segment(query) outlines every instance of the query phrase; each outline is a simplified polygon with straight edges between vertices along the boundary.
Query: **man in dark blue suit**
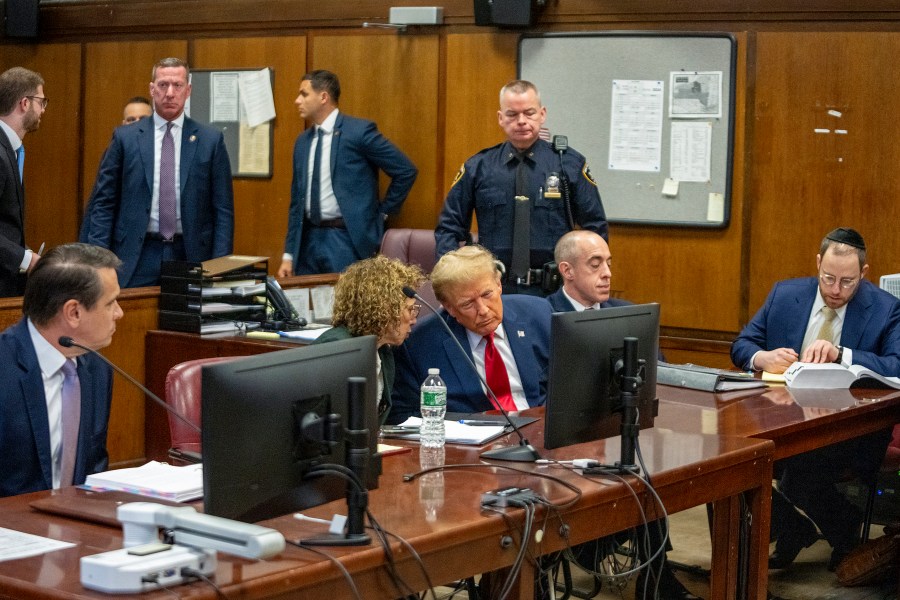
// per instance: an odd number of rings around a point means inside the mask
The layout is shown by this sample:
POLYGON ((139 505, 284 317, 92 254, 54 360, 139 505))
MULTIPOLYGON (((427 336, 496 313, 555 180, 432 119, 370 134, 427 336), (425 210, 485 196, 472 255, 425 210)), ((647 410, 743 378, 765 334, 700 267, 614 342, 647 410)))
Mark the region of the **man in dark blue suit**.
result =
POLYGON ((303 76, 296 103, 301 117, 315 124, 297 137, 293 157, 294 170, 286 242, 278 276, 339 272, 352 262, 370 257, 378 251, 383 233, 385 217, 399 211, 417 177, 417 169, 401 151, 379 132, 376 123, 342 114, 339 110, 340 85, 336 74, 317 69, 303 76), (379 198, 378 170, 384 171, 391 179, 383 200, 379 198))
POLYGON ((494 409, 478 377, 460 354, 460 350, 437 319, 444 319, 465 351, 485 378, 485 354, 489 336, 503 362, 508 376, 509 393, 516 410, 543 405, 546 399, 549 356, 549 336, 551 308, 545 299, 526 295, 502 295, 501 275, 493 255, 479 246, 466 246, 446 254, 439 260, 431 274, 434 291, 446 311, 425 320, 414 329, 406 342, 397 349, 393 404, 388 423, 400 423, 410 416, 419 414, 419 388, 429 368, 439 368, 448 390, 447 411, 471 413, 494 409))
POLYGON ((21 67, 14 67, 0 74, 0 297, 20 296, 24 290, 25 273, 33 268, 41 256, 26 247, 24 230, 25 208, 25 194, 23 174, 25 148, 22 140, 27 133, 38 130, 47 102, 43 89, 44 79, 37 73, 21 67))
MULTIPOLYGON (((563 286, 547 298, 555 312, 582 311, 629 305, 629 301, 610 298, 611 282, 611 252, 607 243, 601 236, 591 230, 573 230, 560 237, 554 249, 554 259, 558 266, 563 286)), ((648 590, 655 590, 661 600, 699 600, 676 578, 664 555, 640 575, 635 587, 637 599, 643 598, 648 590), (645 574, 652 571, 653 576, 649 582, 645 574)), ((639 543, 637 547, 642 562, 654 554, 661 543, 660 528, 654 523, 646 528, 646 534, 642 529, 636 539, 643 540, 645 535, 650 536, 650 545, 639 543)), ((579 561, 595 561, 604 547, 610 547, 605 538, 576 546, 574 554, 579 561)), ((596 569, 596 565, 587 564, 589 569, 596 569)))
POLYGON ((119 292, 116 271, 121 262, 108 250, 84 244, 70 244, 51 249, 38 263, 29 275, 23 300, 23 319, 0 335, 0 402, 0 497, 84 483, 87 475, 108 469, 106 443, 112 384, 112 370, 100 359, 78 348, 66 348, 59 344, 60 336, 67 336, 88 347, 98 350, 109 345, 122 311, 117 302, 119 292), (75 391, 67 395, 64 370, 77 373, 75 391))
MULTIPOLYGON (((742 369, 782 373, 794 362, 860 364, 886 376, 900 376, 900 301, 864 279, 868 269, 865 241, 854 229, 840 228, 832 231, 823 239, 816 260, 818 277, 787 280, 776 284, 765 303, 732 344, 731 357, 734 364, 742 369)), ((882 461, 890 435, 890 429, 879 432, 802 454, 776 463, 776 476, 780 475, 780 489, 773 492, 772 536, 778 541, 769 562, 770 568, 783 568, 790 564, 801 550, 816 541, 816 527, 793 507, 800 507, 821 530, 833 549, 829 566, 832 570, 858 541, 861 514, 838 490, 835 485, 850 469, 865 479, 871 479, 882 461)))
POLYGON ((179 59, 167 57, 154 66, 149 90, 154 103, 154 115, 135 124, 117 128, 101 163, 89 204, 88 242, 111 250, 124 261, 119 273, 120 284, 125 288, 159 284, 161 262, 169 260, 203 261, 232 253, 234 224, 231 170, 222 132, 189 119, 184 113, 185 104, 191 92, 188 65, 179 59))

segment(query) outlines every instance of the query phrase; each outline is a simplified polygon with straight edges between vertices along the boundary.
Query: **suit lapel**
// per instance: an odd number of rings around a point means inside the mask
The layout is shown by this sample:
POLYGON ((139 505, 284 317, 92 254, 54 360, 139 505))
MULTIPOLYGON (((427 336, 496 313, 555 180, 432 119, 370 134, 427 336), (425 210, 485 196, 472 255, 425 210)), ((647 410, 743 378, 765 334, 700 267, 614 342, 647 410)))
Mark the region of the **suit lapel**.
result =
POLYGON ((189 181, 190 171, 192 167, 198 144, 198 137, 199 129, 194 121, 185 117, 181 141, 180 170, 180 177, 181 199, 184 200, 184 192, 186 183, 189 181))
POLYGON ((504 304, 504 313, 503 324, 507 340, 517 365, 522 385, 527 397, 530 397, 528 388, 529 374, 536 372, 533 362, 533 353, 527 348, 527 327, 518 317, 516 311, 507 304, 504 304))
POLYGON ((20 370, 20 376, 18 384, 24 400, 44 480, 48 490, 53 487, 52 470, 52 464, 48 415, 41 370, 33 347, 30 341, 30 335, 24 319, 16 327, 17 342, 19 346, 18 359, 20 370))
POLYGON ((148 188, 152 194, 154 179, 154 169, 155 139, 154 118, 151 114, 151 117, 141 120, 130 127, 139 127, 138 140, 139 150, 144 167, 146 183, 148 188))
MULTIPOLYGON (((462 388, 463 393, 468 397, 475 398, 484 394, 477 376, 472 372, 472 368, 459 353, 459 349, 453 339, 441 335, 443 348, 457 380, 462 388)), ((446 319, 455 337, 471 360, 473 359, 471 348, 464 328, 454 319, 445 312, 440 312, 436 318, 446 319)))
POLYGON ((85 357, 76 358, 81 395, 81 406, 76 459, 73 477, 74 481, 80 481, 87 476, 84 449, 89 447, 93 428, 93 415, 84 399, 94 397, 93 386, 93 379, 89 374, 85 357))
POLYGON ((18 209, 19 219, 24 231, 24 187, 19 177, 18 168, 18 163, 15 151, 13 150, 8 138, 3 131, 0 131, 0 143, 3 147, 7 156, 8 172, 10 173, 11 179, 15 182, 15 186, 18 203, 18 209))
POLYGON ((343 114, 339 112, 335 122, 335 126, 332 137, 330 152, 330 172, 333 182, 335 175, 335 169, 337 162, 338 149, 342 140, 342 136, 341 134, 343 122, 343 114))
POLYGON ((871 314, 871 306, 873 301, 868 289, 864 286, 862 280, 860 283, 861 288, 848 304, 845 314, 845 320, 842 326, 840 345, 852 348, 857 348, 871 314))
POLYGON ((802 347, 807 327, 809 322, 809 318, 818 288, 817 279, 811 277, 810 286, 802 292, 797 294, 794 298, 797 322, 800 326, 788 326, 787 342, 786 346, 795 349, 799 352, 802 347))

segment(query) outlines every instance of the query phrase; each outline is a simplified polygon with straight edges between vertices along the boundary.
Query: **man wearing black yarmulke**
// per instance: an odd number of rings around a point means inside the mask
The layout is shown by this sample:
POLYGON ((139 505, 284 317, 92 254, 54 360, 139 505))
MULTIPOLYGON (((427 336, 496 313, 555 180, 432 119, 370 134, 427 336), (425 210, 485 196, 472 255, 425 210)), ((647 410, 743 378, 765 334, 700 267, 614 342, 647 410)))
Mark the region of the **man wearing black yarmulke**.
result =
MULTIPOLYGON (((867 281, 866 246, 862 236, 854 229, 838 228, 828 233, 822 241, 816 260, 818 276, 783 281, 776 284, 763 306, 732 344, 731 359, 741 369, 782 373, 795 361, 819 363, 859 364, 886 376, 900 376, 900 300, 867 281)), ((858 543, 862 515, 835 487, 849 469, 865 480, 871 480, 882 461, 890 435, 890 429, 878 432, 777 461, 774 469, 781 486, 773 491, 771 536, 778 541, 769 562, 770 568, 784 568, 790 564, 801 550, 817 540, 817 527, 834 549, 828 567, 833 570, 844 556, 858 543), (796 509, 801 508, 809 518, 796 509)))

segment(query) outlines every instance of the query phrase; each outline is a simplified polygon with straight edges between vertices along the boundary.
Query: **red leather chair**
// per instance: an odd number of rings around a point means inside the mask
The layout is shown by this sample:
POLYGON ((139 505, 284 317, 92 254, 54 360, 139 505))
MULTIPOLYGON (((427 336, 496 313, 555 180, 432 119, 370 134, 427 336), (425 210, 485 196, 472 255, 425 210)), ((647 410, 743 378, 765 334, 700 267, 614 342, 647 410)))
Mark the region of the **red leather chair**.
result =
MULTIPOLYGON (((165 402, 179 414, 199 427, 201 420, 201 372, 204 365, 234 360, 240 357, 213 357, 184 362, 174 366, 167 373, 165 383, 165 402)), ((199 432, 193 429, 169 412, 168 417, 171 441, 170 454, 177 458, 181 452, 188 456, 201 453, 201 437, 199 432)))
MULTIPOLYGON (((381 254, 388 257, 397 259, 404 263, 418 265, 426 275, 430 274, 436 262, 436 244, 433 230, 428 229, 392 228, 386 230, 381 243, 381 254)), ((417 291, 422 297, 436 308, 438 308, 438 303, 431 286, 430 280, 426 280, 417 291)), ((471 233, 473 242, 477 243, 477 233, 471 233)))

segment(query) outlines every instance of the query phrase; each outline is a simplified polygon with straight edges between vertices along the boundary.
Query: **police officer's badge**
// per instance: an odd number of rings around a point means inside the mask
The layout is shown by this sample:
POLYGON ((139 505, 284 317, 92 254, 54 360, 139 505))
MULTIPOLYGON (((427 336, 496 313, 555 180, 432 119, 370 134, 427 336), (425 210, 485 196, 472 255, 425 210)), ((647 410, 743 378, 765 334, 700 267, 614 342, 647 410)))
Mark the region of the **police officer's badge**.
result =
POLYGON ((451 184, 451 188, 462 178, 465 173, 465 163, 463 163, 460 168, 458 172, 454 178, 451 184))
POLYGON ((597 186, 596 182, 592 176, 588 165, 585 161, 585 163, 582 170, 582 174, 592 185, 597 186))
POLYGON ((558 173, 554 172, 551 172, 546 179, 544 197, 546 198, 557 199, 561 197, 560 190, 560 179, 558 173))

